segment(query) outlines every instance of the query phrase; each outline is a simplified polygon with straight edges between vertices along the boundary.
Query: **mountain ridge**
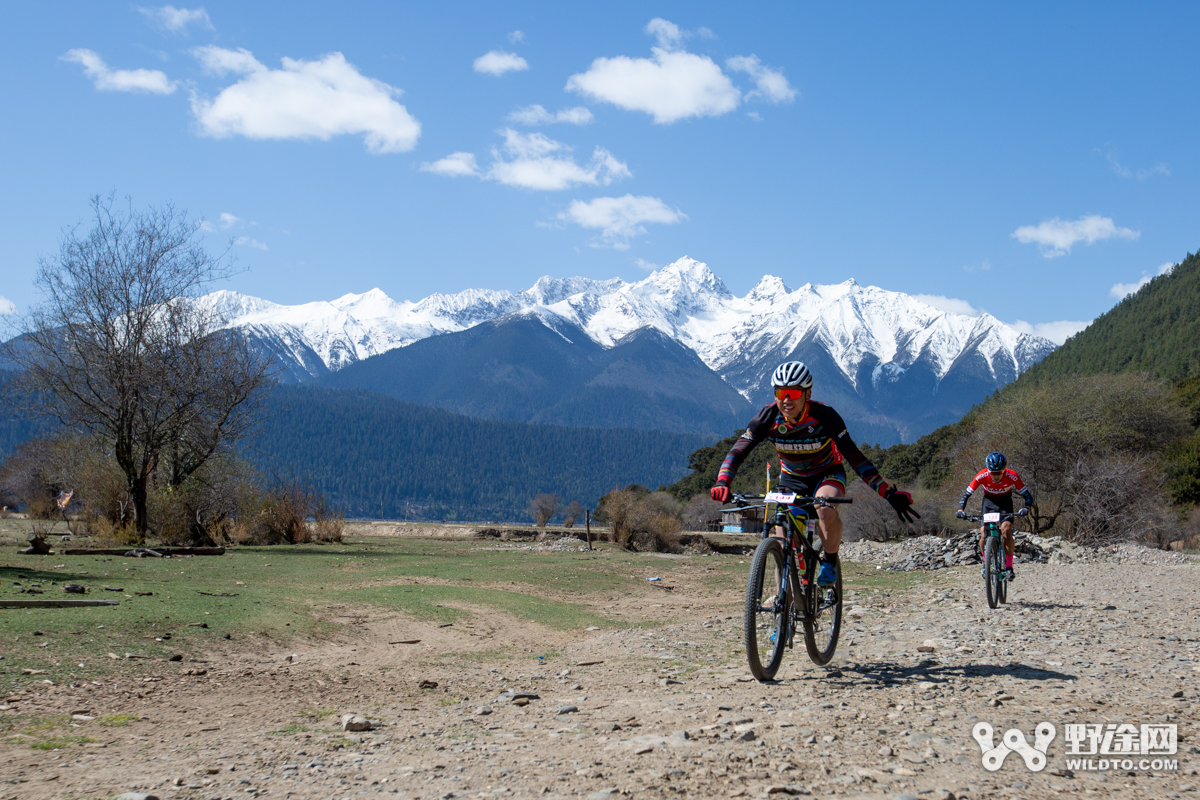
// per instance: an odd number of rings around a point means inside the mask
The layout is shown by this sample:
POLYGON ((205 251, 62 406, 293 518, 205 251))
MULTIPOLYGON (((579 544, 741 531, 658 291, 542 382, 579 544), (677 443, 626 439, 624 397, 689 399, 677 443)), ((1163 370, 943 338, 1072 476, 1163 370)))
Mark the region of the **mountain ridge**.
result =
POLYGON ((350 366, 437 336, 459 334, 481 324, 530 313, 551 329, 569 329, 603 348, 612 348, 634 331, 651 327, 694 353, 702 363, 753 405, 770 399, 769 375, 778 362, 792 358, 818 362, 818 398, 823 389, 856 407, 846 418, 880 418, 870 434, 883 440, 909 440, 956 417, 1055 349, 1053 342, 1011 328, 988 314, 974 317, 942 311, 906 294, 858 284, 854 279, 831 285, 806 283, 793 290, 778 276, 766 275, 742 298, 733 294, 707 265, 685 256, 638 281, 541 277, 531 288, 517 292, 473 288, 454 294, 435 294, 418 301, 394 301, 379 289, 296 306, 283 306, 229 292, 204 297, 228 316, 230 326, 242 328, 280 356, 288 380, 298 382, 326 378, 350 366))

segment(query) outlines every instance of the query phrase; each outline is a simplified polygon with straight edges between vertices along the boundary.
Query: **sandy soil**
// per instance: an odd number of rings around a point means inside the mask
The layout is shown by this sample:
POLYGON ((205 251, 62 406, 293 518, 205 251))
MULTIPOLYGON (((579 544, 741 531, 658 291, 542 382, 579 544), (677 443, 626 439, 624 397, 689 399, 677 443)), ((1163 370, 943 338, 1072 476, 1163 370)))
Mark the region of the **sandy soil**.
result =
POLYGON ((731 797, 791 796, 895 798, 1104 796, 1121 797, 1192 797, 1200 783, 1196 727, 1200 654, 1199 564, 1079 563, 1023 566, 1005 607, 988 610, 976 568, 941 570, 915 590, 859 604, 852 594, 841 646, 829 669, 812 666, 798 641, 773 684, 752 681, 741 651, 740 586, 716 598, 678 587, 655 602, 621 600, 603 612, 619 619, 671 618, 684 622, 647 630, 553 632, 480 608, 469 626, 423 626, 361 608, 325 608, 345 629, 339 640, 284 652, 211 652, 202 663, 163 664, 152 677, 75 686, 36 686, 3 700, 4 713, 32 717, 58 713, 137 715, 127 728, 104 728, 80 719, 75 730, 98 741, 50 752, 0 744, 0 798, 99 798, 136 790, 162 798, 310 798, 731 797), (1178 724, 1177 769, 1067 769, 1065 725, 1081 723, 1178 724), (1031 771, 1018 753, 1010 753, 998 772, 986 771, 972 728, 980 721, 992 725, 994 742, 1014 727, 1032 743, 1035 726, 1048 721, 1057 729, 1043 771, 1031 771), (344 733, 338 724, 343 713, 360 713, 379 724, 370 732, 344 733), (523 706, 503 694, 508 689, 537 695, 523 706))

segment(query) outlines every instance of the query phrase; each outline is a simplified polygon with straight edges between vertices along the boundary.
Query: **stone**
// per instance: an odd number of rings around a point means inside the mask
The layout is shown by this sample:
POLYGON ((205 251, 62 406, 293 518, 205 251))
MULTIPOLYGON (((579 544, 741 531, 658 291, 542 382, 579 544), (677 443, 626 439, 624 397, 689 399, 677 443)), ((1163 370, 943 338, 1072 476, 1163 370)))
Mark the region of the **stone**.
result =
POLYGON ((132 792, 126 792, 116 796, 115 800, 159 800, 158 796, 153 794, 137 792, 130 791, 132 792))
POLYGON ((753 729, 748 729, 743 731, 733 738, 737 741, 748 742, 756 740, 757 736, 753 729))
POLYGON ((370 731, 373 727, 371 721, 360 715, 350 714, 346 714, 342 716, 341 725, 343 730, 348 731, 370 731))
POLYGON ((489 706, 483 705, 477 708, 475 713, 478 715, 483 716, 489 715, 493 713, 493 709, 489 706))
POLYGON ((556 713, 560 715, 574 713, 578 711, 578 708, 574 705, 565 705, 567 706, 562 706, 557 709, 556 713))

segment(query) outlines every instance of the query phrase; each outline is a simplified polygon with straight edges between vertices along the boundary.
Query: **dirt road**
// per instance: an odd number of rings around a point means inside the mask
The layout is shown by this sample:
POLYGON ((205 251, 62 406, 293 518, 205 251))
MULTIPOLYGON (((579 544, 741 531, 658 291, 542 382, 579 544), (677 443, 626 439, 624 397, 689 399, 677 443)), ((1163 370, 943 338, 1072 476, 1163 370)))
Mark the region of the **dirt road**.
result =
MULTIPOLYGON (((95 740, 52 751, 0 744, 0 798, 106 798, 132 790, 165 798, 288 798, 755 797, 784 796, 895 798, 1104 796, 1157 798, 1197 796, 1200 762, 1196 726, 1200 677, 1200 564, 1089 563, 1023 566, 1005 607, 988 610, 977 569, 962 566, 928 575, 916 588, 863 602, 850 591, 841 647, 829 669, 812 666, 801 647, 787 658, 775 684, 750 680, 741 651, 740 587, 717 599, 681 587, 661 595, 661 606, 614 607, 607 614, 687 620, 660 628, 552 633, 481 608, 470 631, 374 618, 366 608, 340 641, 291 652, 210 653, 205 664, 171 664, 147 679, 36 688, 4 699, 5 714, 28 718, 53 714, 137 715, 128 727, 98 728, 93 720, 79 719, 72 730, 95 740), (973 727, 988 722, 996 746, 1008 729, 1020 730, 1031 745, 1039 722, 1055 726, 1044 769, 1031 771, 1021 752, 1010 752, 998 771, 985 770, 973 727), (1133 741, 1114 725, 1178 725, 1177 753, 1103 755, 1133 741), (1068 725, 1102 725, 1090 759, 1110 769, 1068 768, 1068 725), (358 713, 380 723, 372 732, 342 732, 343 713, 358 713)), ((1167 750, 1166 738, 1150 739, 1150 749, 1167 750)), ((1074 736, 1086 754, 1090 740, 1074 736)))

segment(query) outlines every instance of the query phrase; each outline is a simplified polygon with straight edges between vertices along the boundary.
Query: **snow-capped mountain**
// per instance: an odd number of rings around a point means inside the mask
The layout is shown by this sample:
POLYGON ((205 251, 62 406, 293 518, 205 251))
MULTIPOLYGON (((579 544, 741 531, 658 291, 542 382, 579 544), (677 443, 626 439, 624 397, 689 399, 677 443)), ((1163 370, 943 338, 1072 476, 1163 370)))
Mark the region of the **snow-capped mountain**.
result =
POLYGON ((909 439, 953 419, 1056 347, 1048 340, 1018 332, 988 314, 975 317, 941 311, 906 294, 858 284, 851 280, 835 285, 806 284, 792 290, 777 276, 765 276, 745 297, 735 297, 706 265, 686 256, 639 281, 540 278, 532 288, 518 292, 473 289, 450 295, 434 294, 418 302, 394 302, 378 289, 329 301, 286 307, 226 291, 207 296, 237 326, 274 348, 296 381, 322 376, 356 362, 438 335, 455 333, 514 314, 535 315, 549 328, 583 332, 595 343, 607 349, 640 328, 653 328, 695 353, 703 363, 751 402, 768 402, 770 370, 780 361, 796 357, 812 365, 818 381, 815 397, 828 399, 848 420, 862 420, 884 440, 909 439))

